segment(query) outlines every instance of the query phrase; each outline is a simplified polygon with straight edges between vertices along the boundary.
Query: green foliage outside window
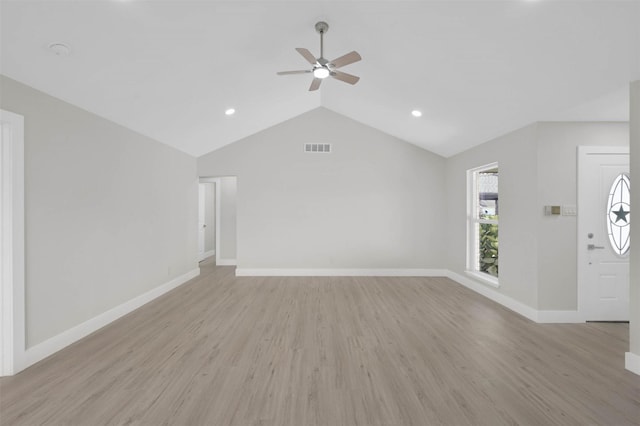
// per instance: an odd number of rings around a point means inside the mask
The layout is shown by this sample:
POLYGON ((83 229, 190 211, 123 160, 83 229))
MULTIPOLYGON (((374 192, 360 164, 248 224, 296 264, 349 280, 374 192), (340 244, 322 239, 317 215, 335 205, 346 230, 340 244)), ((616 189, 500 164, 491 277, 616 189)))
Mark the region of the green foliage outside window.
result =
MULTIPOLYGON (((498 278, 498 271, 499 267, 498 258, 498 225, 482 223, 480 227, 479 254, 479 261, 480 271, 487 273, 498 278)), ((498 217, 487 218, 490 219, 496 218, 498 217)))

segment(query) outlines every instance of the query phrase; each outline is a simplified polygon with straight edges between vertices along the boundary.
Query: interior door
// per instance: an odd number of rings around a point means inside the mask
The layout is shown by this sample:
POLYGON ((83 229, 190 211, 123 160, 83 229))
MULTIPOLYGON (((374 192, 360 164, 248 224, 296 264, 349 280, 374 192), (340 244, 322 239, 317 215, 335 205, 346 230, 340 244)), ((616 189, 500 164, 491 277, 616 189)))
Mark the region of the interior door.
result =
POLYGON ((629 192, 629 158, 628 149, 583 147, 579 150, 578 203, 578 284, 579 310, 586 321, 629 321, 629 260, 628 256, 630 219, 629 192))

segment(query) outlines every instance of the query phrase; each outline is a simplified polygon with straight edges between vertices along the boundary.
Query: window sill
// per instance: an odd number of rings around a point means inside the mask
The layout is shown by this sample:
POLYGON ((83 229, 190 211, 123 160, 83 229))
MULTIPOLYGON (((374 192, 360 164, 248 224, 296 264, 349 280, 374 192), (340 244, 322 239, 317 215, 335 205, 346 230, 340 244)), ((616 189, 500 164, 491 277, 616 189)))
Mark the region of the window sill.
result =
POLYGON ((465 273, 472 278, 484 284, 491 286, 495 288, 499 288, 500 286, 498 278, 497 278, 485 273, 466 270, 465 273))

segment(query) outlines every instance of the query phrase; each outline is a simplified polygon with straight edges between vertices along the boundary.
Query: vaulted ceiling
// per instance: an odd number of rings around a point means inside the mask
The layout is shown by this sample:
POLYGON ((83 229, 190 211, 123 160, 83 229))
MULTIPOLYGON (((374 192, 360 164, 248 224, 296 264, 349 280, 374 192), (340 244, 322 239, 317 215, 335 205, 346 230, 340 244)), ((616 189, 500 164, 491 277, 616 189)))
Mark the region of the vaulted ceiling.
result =
MULTIPOLYGON (((197 157, 319 106, 325 107, 446 157, 528 124, 539 120, 592 120, 623 121, 628 119, 627 83, 640 78, 640 1, 507 0, 503 1, 227 1, 151 0, 57 1, 1 1, 1 73, 197 157), (309 92, 310 75, 277 76, 276 71, 303 69, 310 66, 293 48, 305 47, 318 56, 320 39, 313 26, 320 19, 331 25, 325 39, 325 55, 329 60, 355 49, 364 59, 343 69, 362 78, 354 87, 329 78, 317 92, 309 92), (50 43, 64 43, 70 47, 70 55, 55 55, 49 48, 50 43), (223 112, 232 106, 238 112, 229 118, 223 112), (424 113, 419 119, 410 114, 415 108, 424 113)), ((332 130, 327 128, 326 139, 331 142, 332 130)))

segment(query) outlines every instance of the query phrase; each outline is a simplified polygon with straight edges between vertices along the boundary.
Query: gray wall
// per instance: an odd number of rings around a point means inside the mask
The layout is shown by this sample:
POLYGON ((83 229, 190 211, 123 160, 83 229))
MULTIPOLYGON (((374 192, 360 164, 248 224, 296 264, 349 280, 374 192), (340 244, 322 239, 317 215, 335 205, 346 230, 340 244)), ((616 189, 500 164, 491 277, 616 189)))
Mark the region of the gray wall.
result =
POLYGON ((219 179, 220 223, 220 253, 216 256, 222 262, 235 264, 237 253, 237 177, 223 177, 219 179))
POLYGON ((448 248, 448 269, 463 275, 466 268, 466 229, 464 225, 466 214, 466 170, 498 160, 500 172, 500 292, 539 310, 577 310, 576 216, 543 216, 543 205, 575 205, 577 190, 576 173, 577 149, 578 145, 628 146, 628 123, 571 123, 541 122, 518 130, 447 159, 447 185, 450 238, 448 248))
POLYGON ((629 123, 595 123, 573 122, 568 123, 544 122, 537 125, 537 154, 538 170, 537 174, 538 186, 537 199, 538 272, 539 310, 577 310, 577 218, 573 216, 543 216, 543 205, 577 205, 577 147, 590 145, 595 146, 629 146, 629 123))
POLYGON ((323 108, 319 108, 206 155, 198 159, 199 176, 238 176, 237 198, 238 266, 245 268, 441 268, 445 260, 443 246, 446 231, 444 159, 436 155, 323 108), (304 143, 333 143, 332 154, 307 154, 302 151, 304 143))
POLYGON ((1 75, 1 108, 23 115, 25 119, 26 319, 28 348, 123 303, 197 267, 197 185, 196 162, 194 158, 1 75))
POLYGON ((467 224, 467 170, 497 161, 500 173, 499 187, 500 199, 499 235, 500 247, 500 292, 532 307, 537 306, 537 289, 538 273, 536 260, 537 254, 537 243, 536 228, 538 213, 536 198, 537 189, 536 172, 536 125, 531 125, 447 159, 446 169, 448 226, 449 232, 447 249, 447 269, 464 276, 466 268, 467 224))
POLYGON ((215 250, 215 183, 203 183, 205 186, 205 222, 206 226, 205 233, 205 245, 204 249, 206 253, 215 250))

